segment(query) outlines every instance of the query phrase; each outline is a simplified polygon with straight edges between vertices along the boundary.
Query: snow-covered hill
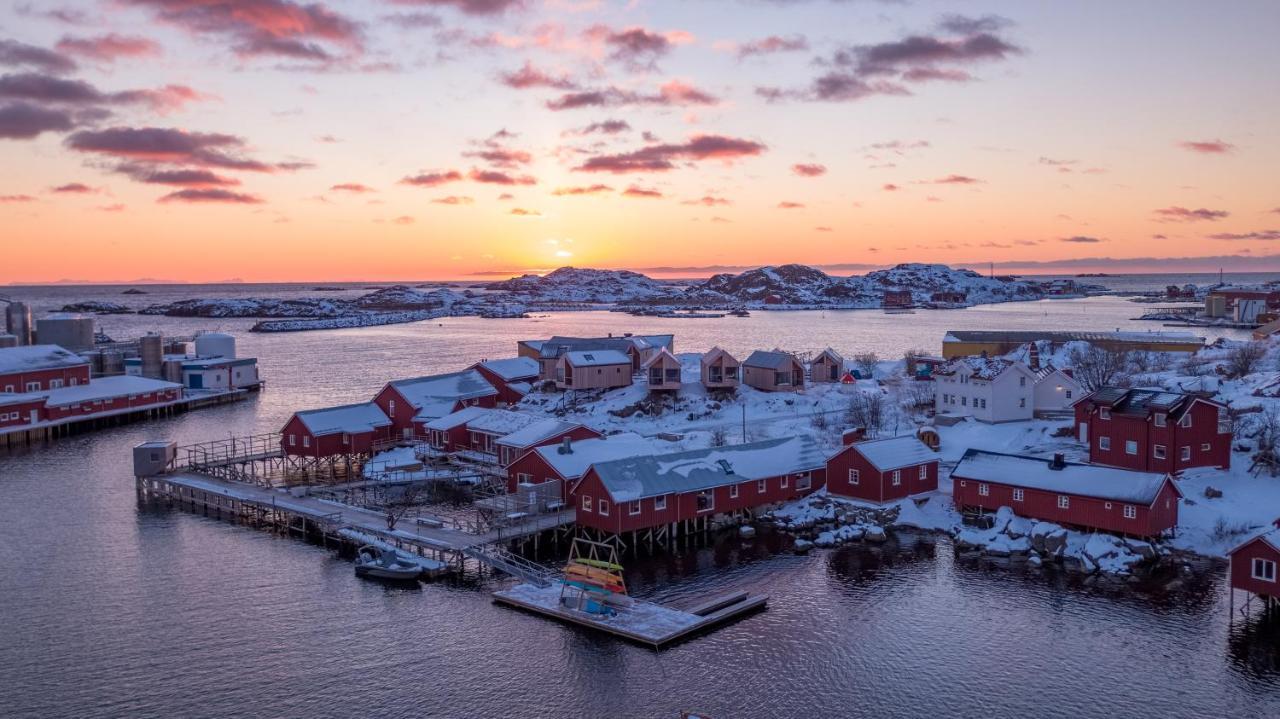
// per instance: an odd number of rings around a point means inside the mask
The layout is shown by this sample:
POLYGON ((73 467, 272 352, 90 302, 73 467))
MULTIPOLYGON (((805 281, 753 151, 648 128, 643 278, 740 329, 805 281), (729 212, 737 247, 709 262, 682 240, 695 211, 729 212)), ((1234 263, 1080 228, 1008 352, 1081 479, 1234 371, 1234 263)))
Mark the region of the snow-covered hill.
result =
POLYGON ((620 303, 657 300, 679 296, 678 290, 639 273, 625 270, 606 270, 563 267, 542 276, 530 274, 487 285, 486 289, 511 293, 522 296, 533 302, 540 301, 607 303, 620 303))

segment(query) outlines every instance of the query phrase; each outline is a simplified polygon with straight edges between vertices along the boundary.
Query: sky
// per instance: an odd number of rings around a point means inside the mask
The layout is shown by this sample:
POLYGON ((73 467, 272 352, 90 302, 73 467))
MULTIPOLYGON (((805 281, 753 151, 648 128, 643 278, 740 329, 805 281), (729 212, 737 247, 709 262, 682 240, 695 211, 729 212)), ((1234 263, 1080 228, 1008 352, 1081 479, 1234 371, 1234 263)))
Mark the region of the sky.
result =
POLYGON ((158 279, 189 281, 425 280, 507 276, 563 266, 635 269, 658 276, 699 276, 772 264, 805 263, 846 275, 903 262, 932 262, 1027 273, 1280 270, 1280 42, 1280 2, 885 2, 873 0, 88 0, 0 0, 0 283, 158 279))

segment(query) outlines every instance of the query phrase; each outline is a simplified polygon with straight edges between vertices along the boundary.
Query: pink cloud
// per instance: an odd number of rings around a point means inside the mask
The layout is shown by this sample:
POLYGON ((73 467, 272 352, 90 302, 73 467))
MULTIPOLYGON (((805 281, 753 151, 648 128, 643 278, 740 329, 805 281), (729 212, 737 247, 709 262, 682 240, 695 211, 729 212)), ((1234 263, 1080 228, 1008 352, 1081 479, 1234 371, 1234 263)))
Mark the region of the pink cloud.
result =
POLYGON ((1192 141, 1181 141, 1177 143, 1178 146, 1189 151, 1205 154, 1227 154, 1232 152, 1236 149, 1233 144, 1217 139, 1212 140, 1192 141))
POLYGON ((127 36, 111 33, 92 37, 77 37, 65 36, 55 45, 58 50, 67 54, 101 62, 113 62, 122 58, 158 57, 162 51, 161 46, 155 41, 139 36, 127 36))
POLYGON ((579 171, 620 173, 653 171, 660 172, 674 169, 677 161, 690 161, 720 160, 729 162, 742 158, 760 155, 767 149, 765 145, 754 141, 718 135, 694 135, 689 141, 679 144, 655 144, 628 153, 594 156, 575 169, 579 171))
POLYGON ((823 175, 827 172, 827 168, 821 164, 812 164, 798 163, 791 166, 793 174, 804 177, 815 177, 823 175))
POLYGON ((641 187, 633 185, 627 188, 622 194, 624 197, 656 199, 664 196, 661 191, 654 189, 641 187))
POLYGON ((263 200, 257 196, 220 189, 185 189, 176 191, 159 198, 158 202, 165 203, 177 202, 186 203, 257 204, 263 204, 263 200))
POLYGON ((1183 222, 1214 221, 1226 218, 1231 214, 1227 211, 1205 209, 1207 208, 1190 209, 1178 206, 1166 207, 1152 211, 1163 221, 1170 222, 1183 222))
POLYGON ((357 194, 362 194, 376 192, 372 187, 359 183, 343 183, 330 186, 330 191, 336 191, 347 192, 357 194))
POLYGON ((402 178, 399 182, 401 184, 423 187, 435 187, 447 183, 461 181, 464 177, 458 170, 448 170, 446 171, 440 171, 426 172, 402 178))

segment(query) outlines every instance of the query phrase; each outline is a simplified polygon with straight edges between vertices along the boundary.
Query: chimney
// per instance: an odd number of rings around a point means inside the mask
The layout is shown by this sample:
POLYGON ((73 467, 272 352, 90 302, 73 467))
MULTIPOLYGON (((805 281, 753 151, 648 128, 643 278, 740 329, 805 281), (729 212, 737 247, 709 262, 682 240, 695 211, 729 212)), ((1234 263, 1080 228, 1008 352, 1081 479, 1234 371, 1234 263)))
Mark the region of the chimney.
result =
POLYGON ((571 437, 567 436, 562 439, 560 447, 558 449, 558 453, 564 455, 571 454, 573 453, 571 437))
POLYGON ((1029 344, 1028 363, 1031 370, 1038 370, 1040 367, 1040 356, 1037 343, 1033 342, 1029 344))
POLYGON ((1060 453, 1055 453, 1049 464, 1049 468, 1052 470, 1059 471, 1065 469, 1066 463, 1064 454, 1060 453))

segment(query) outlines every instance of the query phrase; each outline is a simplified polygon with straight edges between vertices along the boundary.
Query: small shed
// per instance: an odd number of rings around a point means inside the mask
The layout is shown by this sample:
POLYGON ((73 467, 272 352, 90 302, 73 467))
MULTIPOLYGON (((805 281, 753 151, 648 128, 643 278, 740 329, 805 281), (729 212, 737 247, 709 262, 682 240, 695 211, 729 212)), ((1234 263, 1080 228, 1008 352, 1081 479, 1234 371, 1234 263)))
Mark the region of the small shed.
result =
POLYGON ((805 374, 804 367, 796 357, 789 353, 778 350, 770 351, 756 350, 742 364, 742 381, 749 386, 765 391, 786 391, 803 389, 805 385, 805 374))
POLYGON ((845 360, 839 353, 828 347, 810 362, 810 378, 813 383, 842 381, 845 370, 845 360))
POLYGON ((1262 598, 1265 606, 1280 606, 1280 520, 1277 520, 1270 529, 1238 545, 1229 552, 1230 568, 1229 572, 1231 591, 1242 590, 1251 595, 1256 595, 1262 598))
POLYGON ((664 347, 644 364, 643 369, 650 391, 678 391, 681 386, 681 368, 680 361, 664 347))
POLYGON ((897 437, 857 442, 846 445, 827 460, 828 492, 874 502, 887 502, 935 490, 938 486, 938 455, 912 434, 897 437))
POLYGON ((556 369, 556 385, 560 390, 610 389, 632 385, 632 362, 630 357, 617 350, 568 351, 559 358, 556 369))
POLYGON ((391 439, 392 422, 374 402, 362 403, 296 412, 282 429, 282 448, 286 455, 309 457, 326 457, 345 454, 371 454, 375 443, 391 439))
POLYGON ((700 362, 702 384, 709 389, 729 389, 736 388, 739 382, 740 362, 726 351, 718 347, 714 347, 703 355, 700 362))

